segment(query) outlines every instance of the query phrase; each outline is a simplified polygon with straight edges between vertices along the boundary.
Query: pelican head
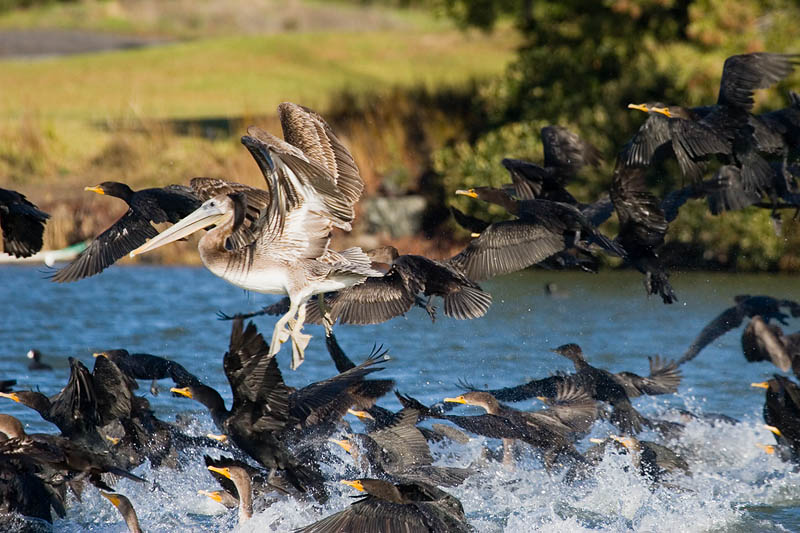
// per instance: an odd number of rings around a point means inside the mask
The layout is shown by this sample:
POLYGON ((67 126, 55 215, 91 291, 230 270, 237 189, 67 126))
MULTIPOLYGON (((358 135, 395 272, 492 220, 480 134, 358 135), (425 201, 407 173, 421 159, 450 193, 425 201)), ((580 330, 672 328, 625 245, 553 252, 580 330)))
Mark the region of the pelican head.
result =
POLYGON ((213 226, 220 226, 233 219, 236 212, 235 201, 232 195, 219 195, 206 201, 196 210, 177 223, 136 249, 130 252, 131 257, 147 252, 190 235, 198 230, 213 226))

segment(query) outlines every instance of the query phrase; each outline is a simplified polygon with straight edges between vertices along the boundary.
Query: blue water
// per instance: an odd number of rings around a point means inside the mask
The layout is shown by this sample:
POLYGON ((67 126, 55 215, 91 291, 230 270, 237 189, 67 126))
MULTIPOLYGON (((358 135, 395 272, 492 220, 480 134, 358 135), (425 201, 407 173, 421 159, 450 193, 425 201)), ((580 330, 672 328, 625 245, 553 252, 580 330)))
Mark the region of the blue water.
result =
MULTIPOLYGON (((568 362, 548 349, 567 342, 580 343, 592 364, 614 371, 648 372, 648 354, 678 358, 704 325, 743 292, 800 299, 800 283, 795 277, 677 273, 671 279, 681 301, 669 307, 645 295, 638 272, 600 274, 523 272, 484 283, 495 299, 485 318, 460 322, 443 316, 433 325, 421 309, 379 326, 337 326, 337 337, 345 350, 355 361, 364 358, 375 342, 389 348, 392 357, 381 377, 395 378, 398 389, 429 403, 457 393, 457 379, 488 387, 509 386, 571 368, 568 362), (559 300, 546 296, 542 287, 553 280, 566 295, 559 300)), ((743 423, 712 428, 704 423, 691 423, 677 445, 687 451, 694 476, 674 481, 686 490, 651 489, 626 468, 630 458, 611 454, 598 471, 595 483, 572 488, 546 473, 534 457, 524 457, 514 471, 489 463, 454 492, 462 501, 469 519, 479 531, 574 531, 578 530, 637 531, 800 531, 800 475, 774 457, 765 455, 755 443, 773 441, 762 425, 763 390, 748 386, 779 371, 767 363, 749 364, 742 358, 738 329, 720 338, 685 367, 679 394, 637 399, 634 404, 647 414, 659 414, 671 405, 722 413, 741 419, 743 423)), ((67 383, 67 356, 78 357, 91 368, 93 352, 114 347, 171 357, 230 398, 221 363, 231 324, 217 320, 215 313, 256 310, 277 297, 245 293, 200 268, 112 267, 99 276, 64 286, 47 281, 39 268, 3 266, 0 270, 7 310, 0 324, 0 378, 17 378, 20 388, 35 388, 52 395, 67 383), (33 347, 43 352, 54 372, 29 372, 25 353, 33 347)), ((215 486, 200 456, 187 458, 183 471, 137 469, 150 480, 157 481, 158 489, 122 480, 117 487, 133 501, 145 531, 226 531, 235 527, 236 517, 195 491, 215 486)), ((259 513, 240 529, 247 531, 288 531, 349 505, 350 489, 331 485, 334 497, 322 508, 284 500, 259 513)), ((89 489, 82 502, 71 505, 66 519, 55 522, 57 531, 125 531, 125 527, 111 505, 89 489)), ((336 373, 326 351, 321 327, 305 326, 313 337, 300 370, 290 372, 288 348, 278 355, 287 383, 300 386, 336 373)), ((197 417, 196 431, 212 430, 213 425, 199 404, 163 393, 149 398, 158 416, 168 419, 188 411, 197 417)), ((479 457, 483 446, 498 444, 478 437, 467 444, 435 449, 438 464, 465 466, 479 457)), ((29 432, 54 432, 54 427, 20 405, 0 398, 0 410, 23 419, 29 432)), ((269 339, 275 318, 263 316, 255 321, 269 339)), ((613 428, 598 422, 592 435, 603 436, 613 428)), ((393 409, 400 406, 388 396, 381 404, 393 409)), ((785 329, 790 333, 800 329, 800 319, 785 329)))

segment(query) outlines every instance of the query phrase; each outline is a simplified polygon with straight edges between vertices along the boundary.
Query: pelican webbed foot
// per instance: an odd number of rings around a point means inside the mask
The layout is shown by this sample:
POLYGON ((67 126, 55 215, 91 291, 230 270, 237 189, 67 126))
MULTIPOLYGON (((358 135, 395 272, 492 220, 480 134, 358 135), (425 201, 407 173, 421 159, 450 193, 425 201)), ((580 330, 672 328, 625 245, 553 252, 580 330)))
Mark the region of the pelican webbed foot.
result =
POLYGON ((311 335, 298 332, 292 332, 290 335, 292 342, 292 362, 291 366, 292 370, 296 370, 304 360, 304 351, 308 344, 311 338, 311 335))

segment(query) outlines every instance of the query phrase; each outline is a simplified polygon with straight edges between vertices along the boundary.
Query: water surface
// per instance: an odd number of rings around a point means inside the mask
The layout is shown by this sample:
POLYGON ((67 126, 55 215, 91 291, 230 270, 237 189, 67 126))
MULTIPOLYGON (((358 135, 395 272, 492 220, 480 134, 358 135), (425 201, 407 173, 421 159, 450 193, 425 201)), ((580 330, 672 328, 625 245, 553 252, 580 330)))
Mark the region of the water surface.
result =
MULTIPOLYGON (((761 294, 800 299, 800 282, 788 276, 676 274, 672 278, 680 302, 667 307, 657 298, 646 298, 639 273, 626 272, 597 275, 525 271, 483 284, 494 296, 493 306, 482 320, 458 321, 441 316, 433 325, 421 309, 379 326, 337 326, 338 339, 351 358, 361 361, 377 342, 390 349, 392 360, 381 374, 396 379, 398 389, 429 403, 458 392, 457 379, 488 387, 508 386, 570 368, 570 363, 548 349, 571 341, 581 345, 591 363, 613 371, 648 372, 647 356, 679 357, 703 326, 732 302, 734 294, 761 294), (542 289, 548 280, 557 283, 565 297, 553 300, 542 289)), ((629 457, 610 454, 591 483, 565 486, 559 473, 548 475, 533 454, 526 454, 512 472, 498 464, 486 464, 461 487, 451 490, 462 502, 469 519, 478 531, 800 531, 800 475, 774 457, 765 455, 755 443, 773 441, 762 425, 763 390, 750 388, 749 383, 766 379, 779 370, 767 363, 747 364, 740 351, 740 328, 724 336, 683 367, 684 379, 677 395, 636 399, 635 405, 647 415, 658 415, 671 406, 728 414, 742 423, 715 427, 693 421, 675 446, 685 451, 694 475, 673 480, 682 489, 652 488, 627 468, 629 457)), ((77 357, 91 367, 92 352, 119 347, 171 357, 231 399, 222 368, 231 323, 216 320, 216 311, 250 311, 277 300, 273 296, 245 293, 200 268, 114 267, 98 276, 72 284, 51 284, 37 267, 0 267, 7 309, 0 326, 0 378, 17 378, 21 388, 37 388, 50 396, 65 385, 68 374, 67 356, 77 357), (54 372, 28 372, 25 354, 30 347, 41 350, 54 372)), ((123 479, 116 487, 133 501, 145 531, 228 531, 237 526, 235 516, 196 492, 215 485, 199 455, 186 457, 183 471, 150 470, 146 464, 135 471, 156 482, 141 486, 123 479)), ((241 528, 245 531, 288 531, 348 506, 352 489, 331 483, 332 498, 324 507, 281 500, 241 528)), ((126 531, 115 509, 90 488, 56 525, 58 531, 126 531)), ((278 355, 287 383, 299 386, 335 374, 319 326, 305 327, 314 336, 299 371, 290 372, 288 348, 278 355)), ((158 416, 168 419, 187 412, 196 418, 196 432, 214 428, 201 405, 163 393, 149 398, 158 416)), ((497 442, 476 437, 468 444, 435 448, 437 464, 465 466, 478 459, 485 444, 496 448, 497 442)), ((0 410, 23 419, 29 432, 54 432, 54 427, 20 405, 1 399, 0 410)), ((266 316, 255 321, 269 339, 275 318, 266 316)), ((604 436, 613 430, 607 423, 597 423, 592 435, 604 436)), ((399 409, 396 399, 387 397, 380 404, 399 409)), ((329 467, 330 476, 343 475, 343 466, 329 467)), ((785 328, 788 333, 800 330, 800 319, 785 328)), ((534 408, 528 401, 516 407, 534 408)))

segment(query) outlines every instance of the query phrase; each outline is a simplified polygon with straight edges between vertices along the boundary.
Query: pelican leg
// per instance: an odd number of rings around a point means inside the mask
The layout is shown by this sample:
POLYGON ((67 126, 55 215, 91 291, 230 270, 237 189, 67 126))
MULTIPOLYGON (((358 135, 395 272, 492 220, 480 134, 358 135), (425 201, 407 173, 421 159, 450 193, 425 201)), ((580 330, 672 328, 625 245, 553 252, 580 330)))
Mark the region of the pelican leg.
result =
POLYGON ((327 305, 325 302, 324 293, 317 295, 317 302, 319 310, 322 317, 322 322, 326 332, 326 336, 330 336, 332 332, 333 321, 328 310, 327 305))
POLYGON ((306 307, 307 299, 299 306, 296 322, 291 326, 291 330, 289 334, 292 341, 292 363, 291 367, 294 371, 304 361, 304 351, 311 339, 311 335, 301 333, 306 314, 306 307))
POLYGON ((295 300, 290 298, 290 306, 289 311, 278 320, 274 327, 272 339, 270 345, 270 350, 268 356, 274 356, 280 349, 281 343, 286 341, 288 337, 288 332, 284 329, 288 321, 294 318, 298 311, 298 306, 295 300))

